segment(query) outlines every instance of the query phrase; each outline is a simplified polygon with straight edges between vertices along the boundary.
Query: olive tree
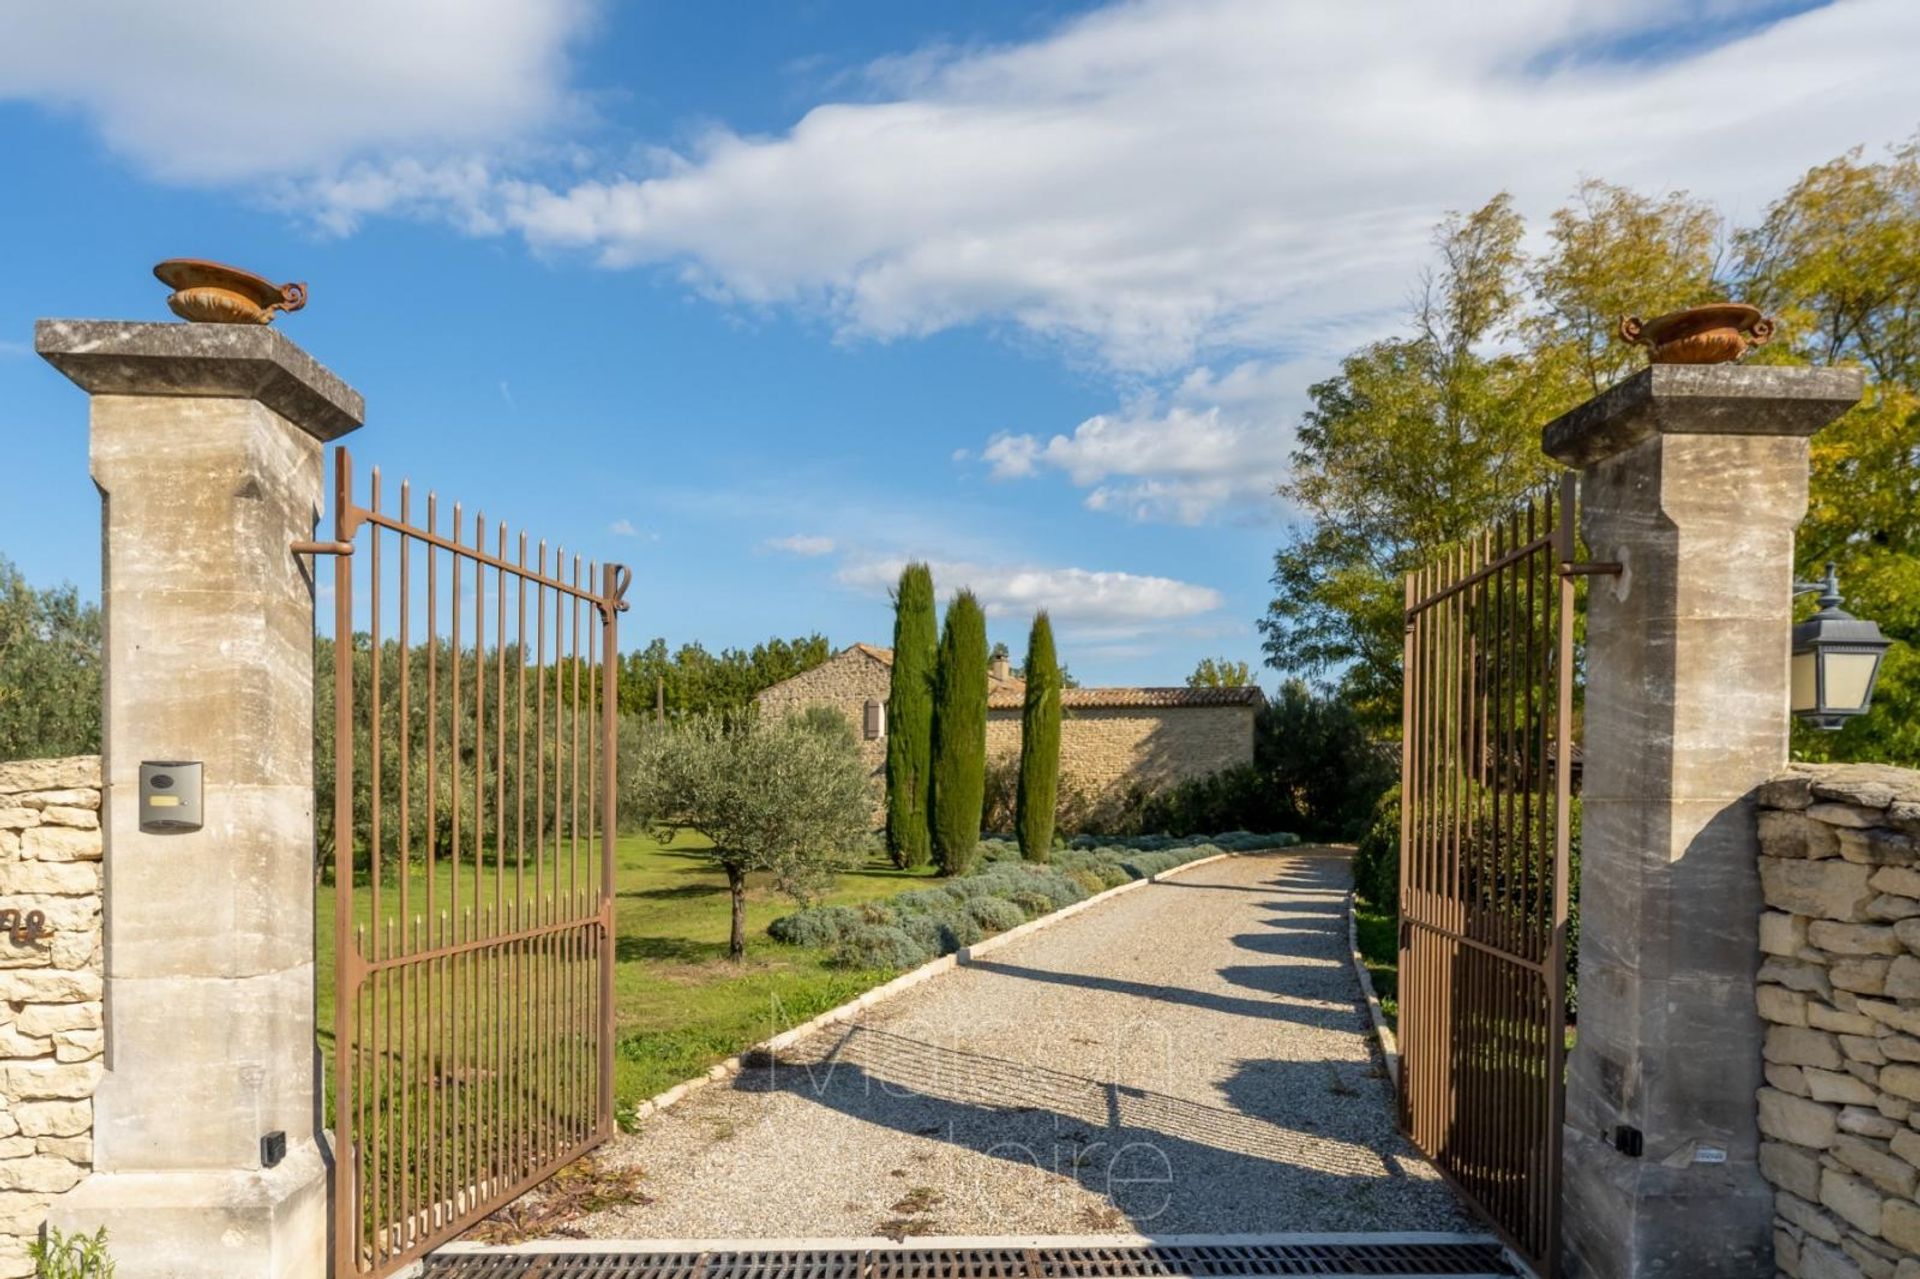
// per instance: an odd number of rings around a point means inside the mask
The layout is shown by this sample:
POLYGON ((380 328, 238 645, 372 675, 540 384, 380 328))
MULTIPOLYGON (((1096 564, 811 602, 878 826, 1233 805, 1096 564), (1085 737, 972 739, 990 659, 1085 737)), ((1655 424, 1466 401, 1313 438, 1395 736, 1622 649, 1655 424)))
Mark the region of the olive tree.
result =
POLYGON ((698 716, 642 735, 626 782, 629 809, 666 839, 684 828, 712 841, 702 853, 725 873, 731 897, 730 957, 744 957, 747 875, 767 872, 777 889, 805 902, 824 889, 836 873, 858 864, 866 842, 873 799, 856 741, 842 723, 835 731, 801 715, 779 718, 698 716))

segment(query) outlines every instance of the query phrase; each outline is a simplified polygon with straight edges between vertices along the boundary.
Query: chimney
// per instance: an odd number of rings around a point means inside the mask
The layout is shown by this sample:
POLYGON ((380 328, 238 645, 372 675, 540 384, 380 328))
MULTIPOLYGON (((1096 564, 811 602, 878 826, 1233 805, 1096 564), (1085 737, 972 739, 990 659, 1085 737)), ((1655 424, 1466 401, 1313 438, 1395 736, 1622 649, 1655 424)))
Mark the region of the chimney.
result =
POLYGON ((1008 656, 1003 652, 998 652, 991 658, 989 670, 993 680, 1004 681, 1010 680, 1010 662, 1008 656))

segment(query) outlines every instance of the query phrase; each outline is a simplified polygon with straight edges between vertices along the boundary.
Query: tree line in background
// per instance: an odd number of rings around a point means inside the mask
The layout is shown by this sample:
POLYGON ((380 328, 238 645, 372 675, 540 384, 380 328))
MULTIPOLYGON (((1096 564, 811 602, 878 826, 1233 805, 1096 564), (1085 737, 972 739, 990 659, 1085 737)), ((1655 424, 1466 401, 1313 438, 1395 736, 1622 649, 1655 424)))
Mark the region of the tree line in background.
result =
POLYGON ((749 649, 725 648, 714 654, 695 641, 670 650, 665 638, 655 638, 644 648, 622 657, 619 702, 622 715, 654 715, 658 709, 673 720, 693 715, 738 713, 750 709, 758 692, 821 664, 833 654, 827 637, 817 632, 788 639, 774 637, 749 649))
POLYGON ((1868 374, 1865 400, 1814 439, 1811 508, 1799 536, 1796 567, 1804 578, 1837 560, 1850 610, 1875 619, 1892 639, 1873 712, 1831 735, 1795 727, 1795 751, 1803 757, 1920 762, 1920 449, 1920 136, 1876 161, 1856 150, 1810 170, 1749 226, 1732 227, 1715 207, 1679 191, 1658 196, 1590 180, 1549 220, 1541 253, 1523 250, 1524 224, 1505 194, 1436 228, 1436 261, 1421 279, 1408 332, 1353 351, 1334 376, 1311 388, 1288 483, 1280 490, 1307 518, 1275 558, 1274 598, 1261 624, 1270 666, 1335 687, 1372 729, 1388 735, 1399 719, 1403 576, 1486 526, 1558 469, 1538 447, 1546 422, 1641 367, 1645 356, 1615 339, 1617 322, 1729 297, 1750 302, 1779 319, 1780 336, 1748 357, 1748 363, 1860 365, 1868 374))
POLYGON ((71 584, 41 589, 30 585, 9 558, 0 554, 0 761, 97 753, 101 744, 101 620, 98 605, 83 602, 71 584))

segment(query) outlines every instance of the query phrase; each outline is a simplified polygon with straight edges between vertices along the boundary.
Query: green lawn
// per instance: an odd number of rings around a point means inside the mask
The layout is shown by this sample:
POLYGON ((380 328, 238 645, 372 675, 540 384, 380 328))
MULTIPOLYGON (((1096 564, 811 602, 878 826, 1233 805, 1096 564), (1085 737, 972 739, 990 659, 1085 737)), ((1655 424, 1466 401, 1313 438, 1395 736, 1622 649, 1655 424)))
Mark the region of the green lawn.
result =
MULTIPOLYGON (((776 943, 764 934, 767 924, 796 906, 757 879, 750 889, 748 957, 738 964, 726 958, 729 917, 725 878, 696 851, 706 842, 685 833, 666 846, 646 836, 625 836, 616 843, 616 1099, 629 1106, 705 1069, 745 1047, 841 1003, 892 975, 884 972, 854 972, 826 967, 824 954, 776 943)), ((904 873, 880 859, 841 877, 826 902, 851 903, 892 895, 932 878, 932 869, 904 873)), ((334 977, 333 886, 326 883, 318 895, 321 1038, 331 1051, 334 977)), ((409 890, 416 908, 424 898, 424 872, 416 870, 409 890)), ((356 893, 356 910, 363 921, 371 916, 368 893, 356 893)), ((437 896, 449 891, 444 865, 436 886, 437 896)), ((383 907, 396 896, 389 884, 383 907)))
POLYGON ((1360 954, 1380 1001, 1383 1013, 1390 1027, 1397 1028, 1397 978, 1398 944, 1397 931, 1394 918, 1357 895, 1354 899, 1355 929, 1360 954))

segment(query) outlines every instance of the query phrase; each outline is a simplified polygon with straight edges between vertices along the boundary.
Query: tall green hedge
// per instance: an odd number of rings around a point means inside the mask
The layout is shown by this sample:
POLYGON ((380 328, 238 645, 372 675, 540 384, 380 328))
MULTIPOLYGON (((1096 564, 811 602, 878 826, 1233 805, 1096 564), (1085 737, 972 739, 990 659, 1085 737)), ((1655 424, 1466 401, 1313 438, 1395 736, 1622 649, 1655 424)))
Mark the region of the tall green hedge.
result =
POLYGON ((1023 857, 1030 861, 1047 862, 1051 854, 1057 805, 1061 725, 1061 678, 1048 614, 1044 610, 1035 615, 1030 634, 1026 660, 1019 781, 1016 803, 1016 825, 1023 857))
POLYGON ((925 866, 932 857, 931 823, 933 704, 938 638, 934 585, 928 565, 913 562, 902 569, 895 597, 894 662, 886 710, 887 730, 886 782, 887 792, 887 843, 894 865, 905 868, 925 866))
POLYGON ((933 852, 942 874, 955 875, 966 872, 980 836, 985 788, 986 725, 988 692, 988 655, 984 612, 973 593, 962 589, 947 607, 936 669, 933 728, 933 852))

